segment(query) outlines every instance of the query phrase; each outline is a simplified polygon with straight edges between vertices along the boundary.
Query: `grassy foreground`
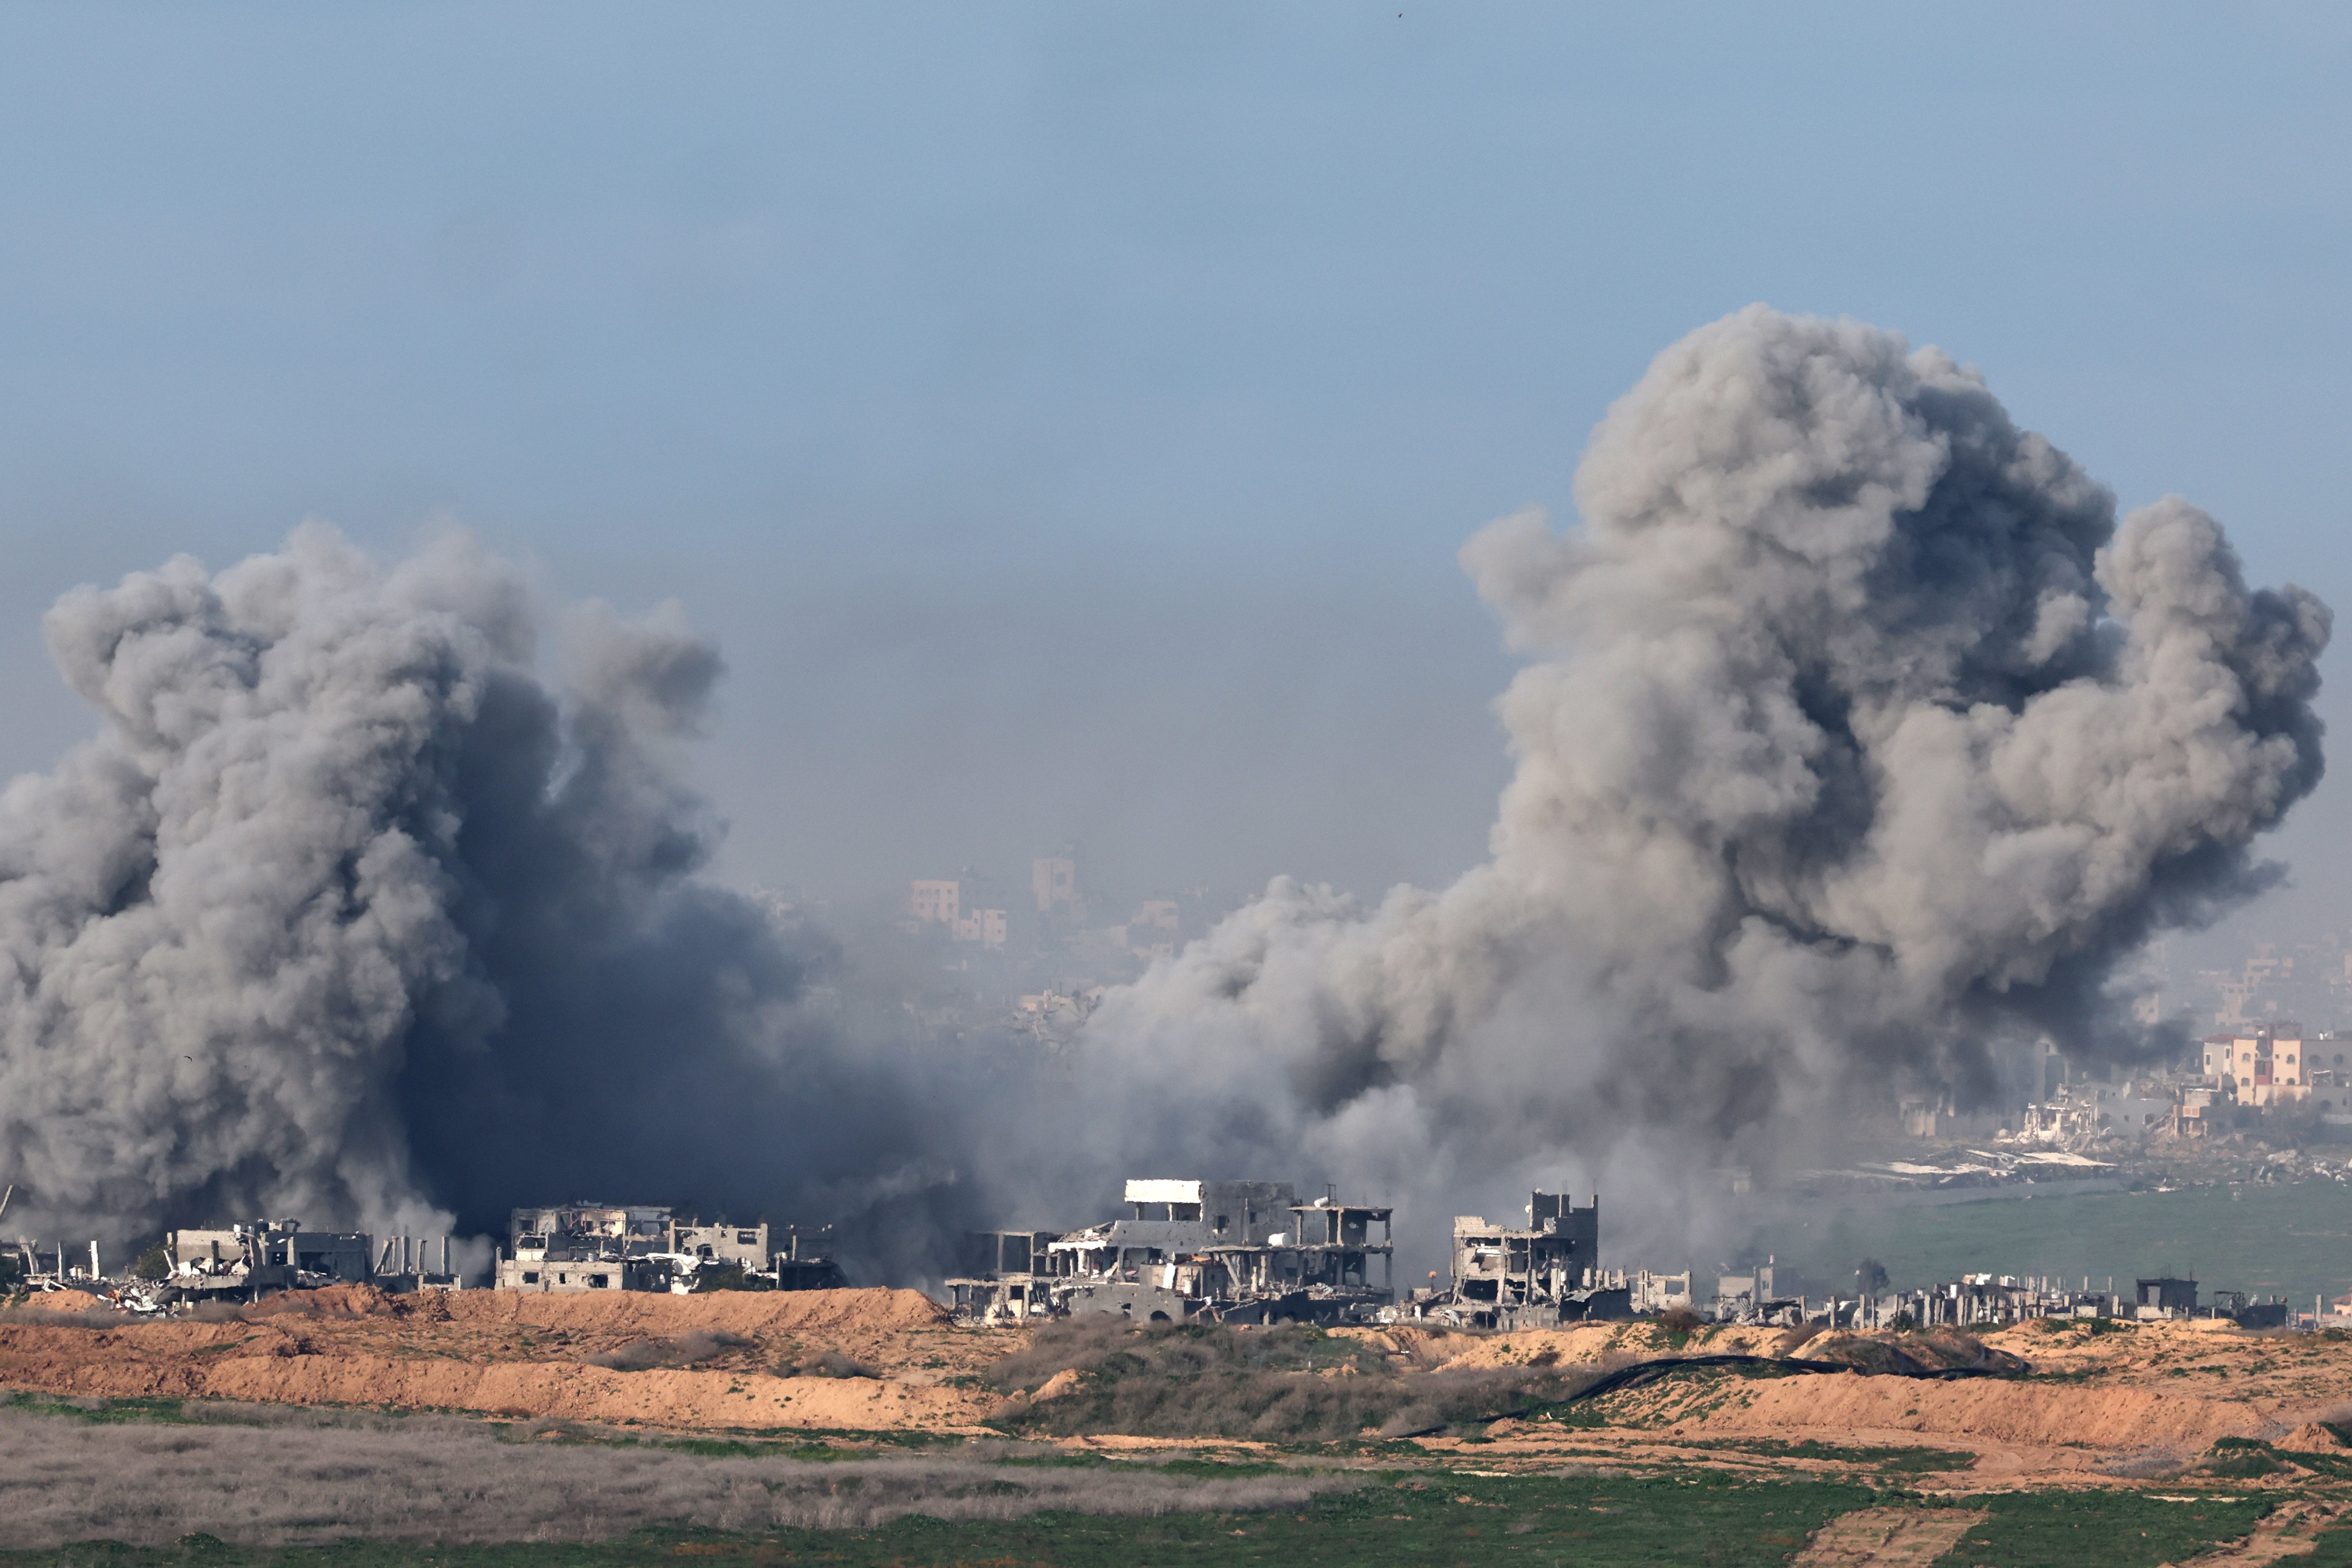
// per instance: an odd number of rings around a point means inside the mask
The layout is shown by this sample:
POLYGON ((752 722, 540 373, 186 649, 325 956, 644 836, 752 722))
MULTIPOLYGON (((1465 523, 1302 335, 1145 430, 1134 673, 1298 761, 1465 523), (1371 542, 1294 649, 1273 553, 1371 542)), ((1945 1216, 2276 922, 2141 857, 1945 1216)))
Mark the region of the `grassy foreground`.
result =
MULTIPOLYGON (((676 1562, 841 1564, 848 1568, 1184 1568, 1239 1564, 1554 1564, 1582 1563, 1717 1565, 1780 1565, 1832 1518, 1862 1506, 1937 1506, 1860 1486, 1809 1481, 1736 1481, 1701 1472, 1674 1477, 1486 1477, 1423 1471, 1381 1475, 1361 1490, 1320 1500, 1299 1513, 1192 1514, 1141 1519, 1057 1514, 951 1524, 913 1517, 874 1531, 779 1531, 741 1534, 646 1529, 610 1542, 441 1548, 355 1542, 322 1547, 241 1550, 200 1538, 146 1551, 99 1543, 34 1553, 0 1553, 0 1564, 82 1564, 117 1568, 187 1563, 282 1568, 430 1563, 453 1568, 601 1568, 676 1562)), ((2263 1500, 2212 1495, 2184 1503, 2127 1493, 2043 1493, 1969 1500, 1990 1512, 1945 1561, 2011 1568, 2156 1568, 2246 1533, 2267 1507, 2263 1500)), ((2322 1558, 2338 1562, 2352 1536, 2324 1542, 2322 1558)))

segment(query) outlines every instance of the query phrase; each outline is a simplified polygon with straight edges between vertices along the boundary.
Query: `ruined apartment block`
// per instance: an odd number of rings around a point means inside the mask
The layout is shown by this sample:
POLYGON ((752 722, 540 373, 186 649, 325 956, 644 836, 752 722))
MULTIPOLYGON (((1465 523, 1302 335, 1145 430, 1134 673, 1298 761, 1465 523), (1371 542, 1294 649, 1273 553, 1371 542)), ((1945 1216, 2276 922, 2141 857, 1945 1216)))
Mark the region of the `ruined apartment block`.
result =
POLYGON ((1140 1321, 1181 1322, 1202 1315, 1231 1322, 1334 1321, 1368 1318, 1392 1301, 1391 1208, 1340 1203, 1331 1196, 1302 1204, 1289 1183, 1134 1178, 1124 1186, 1127 1215, 1071 1233, 1010 1231, 977 1233, 969 1239, 971 1263, 986 1265, 948 1283, 955 1308, 968 1317, 1016 1319, 1050 1314, 1113 1315, 1140 1321))
MULTIPOLYGON (((1569 1321, 1631 1316, 1631 1289, 1620 1276, 1612 1281, 1600 1273, 1598 1196, 1589 1207, 1576 1208, 1569 1195, 1532 1193, 1527 1229, 1497 1226, 1478 1215, 1455 1216, 1453 1228, 1452 1285, 1444 1299, 1429 1302, 1475 1326, 1503 1328, 1549 1327, 1569 1321)), ((1689 1284, 1685 1277, 1681 1289, 1686 1299, 1689 1284)))
POLYGON ((394 1293, 456 1289, 458 1281, 450 1268, 449 1237, 438 1237, 438 1268, 434 1268, 433 1238, 403 1236, 384 1238, 380 1247, 368 1233, 307 1232, 295 1218, 208 1229, 188 1228, 165 1233, 163 1250, 169 1272, 156 1294, 164 1300, 257 1300, 278 1291, 343 1284, 368 1284, 394 1293))
POLYGON ((510 1215, 509 1252, 497 1259, 493 1288, 557 1293, 598 1290, 687 1293, 704 1268, 735 1268, 749 1279, 797 1289, 837 1288, 847 1283, 833 1257, 831 1227, 805 1233, 786 1226, 779 1236, 766 1222, 745 1226, 678 1219, 663 1205, 606 1205, 586 1203, 564 1206, 515 1209, 510 1215))

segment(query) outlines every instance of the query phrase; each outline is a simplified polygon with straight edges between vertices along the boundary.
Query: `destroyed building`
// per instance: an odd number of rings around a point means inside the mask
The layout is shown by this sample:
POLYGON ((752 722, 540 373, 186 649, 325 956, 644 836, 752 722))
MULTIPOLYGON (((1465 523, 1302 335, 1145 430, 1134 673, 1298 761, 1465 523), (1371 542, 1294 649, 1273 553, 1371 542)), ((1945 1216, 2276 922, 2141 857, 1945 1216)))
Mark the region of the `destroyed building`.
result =
POLYGON ((701 1262, 730 1265, 751 1270, 765 1269, 770 1258, 769 1226, 765 1222, 751 1226, 673 1222, 669 1226, 666 1252, 693 1258, 701 1262))
POLYGON ((281 1290, 319 1288, 338 1283, 375 1283, 374 1247, 367 1233, 304 1232, 298 1219, 281 1219, 215 1229, 183 1229, 166 1233, 163 1248, 170 1273, 167 1282, 184 1299, 255 1299, 281 1290))
POLYGON ((380 1247, 367 1232, 308 1232, 297 1219, 278 1219, 217 1228, 184 1228, 165 1233, 163 1247, 167 1273, 161 1284, 165 1300, 254 1300, 282 1290, 316 1289, 337 1284, 368 1284, 393 1293, 457 1289, 459 1281, 450 1264, 451 1237, 384 1237, 380 1247))
POLYGON ((1547 1327, 1568 1321, 1631 1316, 1631 1288, 1620 1278, 1612 1282, 1599 1273, 1598 1196, 1589 1207, 1578 1209, 1568 1195, 1537 1192, 1527 1207, 1529 1224, 1525 1229, 1495 1225, 1479 1215, 1456 1215, 1453 1226, 1452 1284, 1442 1296, 1423 1295, 1444 1315, 1479 1327, 1547 1327))
POLYGON ((510 1215, 509 1250, 499 1258, 494 1268, 493 1288, 559 1292, 597 1289, 669 1291, 677 1274, 669 1256, 671 1212, 664 1205, 613 1205, 583 1202, 568 1205, 517 1208, 510 1215))
POLYGON ((785 1290, 846 1289, 850 1283, 837 1259, 836 1238, 831 1225, 806 1230, 786 1226, 776 1237, 777 1247, 772 1255, 770 1269, 778 1289, 785 1290))
POLYGON ((1050 1315, 1055 1310, 1051 1296, 1052 1275, 1048 1247, 1057 1237, 1053 1231, 974 1231, 964 1236, 958 1260, 959 1275, 945 1280, 951 1310, 960 1317, 986 1321, 1050 1315))
POLYGON ((704 1269, 735 1269, 750 1287, 802 1289, 840 1288, 847 1283, 834 1258, 833 1230, 773 1229, 766 1221, 747 1225, 677 1218, 667 1206, 583 1204, 548 1208, 518 1208, 510 1214, 510 1253, 497 1260, 494 1288, 553 1292, 602 1289, 687 1293, 704 1269))
POLYGON ((1135 1178, 1125 1184, 1126 1215, 1070 1233, 1009 1231, 975 1233, 968 1238, 967 1275, 947 1281, 956 1309, 965 1316, 1021 1318, 1050 1314, 1117 1315, 1140 1321, 1182 1321, 1203 1315, 1225 1321, 1337 1321, 1367 1318, 1393 1300, 1390 1207, 1339 1203, 1334 1194, 1302 1204, 1290 1183, 1135 1178))

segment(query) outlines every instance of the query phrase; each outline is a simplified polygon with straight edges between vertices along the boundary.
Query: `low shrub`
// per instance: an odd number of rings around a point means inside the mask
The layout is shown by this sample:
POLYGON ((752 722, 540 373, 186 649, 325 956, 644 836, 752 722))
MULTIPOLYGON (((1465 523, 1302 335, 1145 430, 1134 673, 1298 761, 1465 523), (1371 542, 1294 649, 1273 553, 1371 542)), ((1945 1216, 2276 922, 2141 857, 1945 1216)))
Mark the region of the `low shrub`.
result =
POLYGON ((1135 1326, 1122 1320, 1080 1320, 1048 1324, 1035 1331, 1026 1346, 992 1367, 990 1379, 1011 1396, 996 1415, 999 1423, 1063 1436, 1092 1431, 1160 1436, 1218 1436, 1299 1441, 1345 1440, 1370 1429, 1391 1436, 1483 1421, 1567 1397, 1592 1380, 1594 1368, 1552 1364, 1427 1372, 1398 1370, 1360 1343, 1302 1324, 1248 1329, 1206 1324, 1135 1326), (1064 1371, 1076 1374, 1076 1386, 1050 1400, 1024 1396, 1064 1371))
POLYGON ((674 1339, 642 1339, 588 1359, 588 1364, 621 1371, 688 1367, 723 1355, 730 1351, 753 1346, 754 1341, 725 1331, 695 1331, 674 1339))

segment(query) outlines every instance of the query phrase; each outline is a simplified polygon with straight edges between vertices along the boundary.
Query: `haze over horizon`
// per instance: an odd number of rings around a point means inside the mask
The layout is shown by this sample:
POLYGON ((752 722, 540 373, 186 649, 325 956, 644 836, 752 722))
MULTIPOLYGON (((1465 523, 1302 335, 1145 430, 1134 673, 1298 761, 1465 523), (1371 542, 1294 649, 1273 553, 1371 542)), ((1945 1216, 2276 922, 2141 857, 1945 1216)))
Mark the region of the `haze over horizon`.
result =
MULTIPOLYGON (((1563 518, 1584 437, 1662 344, 1747 302, 1883 322, 1984 369, 2022 425, 2052 432, 2130 509, 2178 489, 2225 521, 2251 576, 2352 602, 2330 454, 2347 424, 2341 272, 2352 230, 2342 80, 2352 23, 2295 7, 2217 19, 2183 8, 1891 16, 1857 7, 1640 15, 1532 6, 1098 13, 1063 5, 893 16, 804 8, 549 9, 345 11, 14 7, 0 15, 0 189, 12 230, 0 253, 0 670, 12 695, 0 775, 40 768, 89 726, 38 647, 37 617, 59 595, 191 552, 221 569, 320 516, 386 558, 452 519, 528 567, 554 601, 602 596, 632 615, 674 596, 729 665, 698 773, 728 822, 720 875, 849 900, 969 862, 1006 867, 1080 838, 1108 882, 1252 891, 1284 872, 1373 895, 1396 881, 1439 885, 1479 860, 1507 765, 1491 705, 1515 666, 1452 556, 1477 526, 1534 504, 1563 518)), ((2345 868, 2343 784, 2330 779, 2272 845, 2296 877, 2239 919, 2247 931, 2329 923, 2345 868)))
MULTIPOLYGON (((713 1082, 769 1049, 873 1110, 872 1126, 759 1176, 838 1205, 954 1179, 936 1134, 990 1091, 941 1079, 902 1115, 891 1075, 940 1078, 871 1019, 771 1026, 818 955, 923 878, 976 866, 1019 888, 1027 860, 1073 840, 1115 897, 1200 887, 1213 907, 1297 911, 1310 940, 1396 888, 1447 889, 1498 866, 1497 803, 1530 746, 1496 704, 1550 660, 1511 651, 1543 617, 1462 547, 1499 518, 1583 523, 1570 481, 1612 409, 1666 347, 1759 301, 1790 318, 1872 322, 1948 355, 2136 514, 2179 492, 2221 521, 2251 583, 2352 603, 2331 455, 2352 419, 2341 277, 2352 237, 2350 23, 2285 10, 2216 24, 2184 10, 1891 18, 1854 9, 1628 16, 1535 6, 1278 15, 1221 5, 1113 16, 1066 6, 898 16, 790 8, 490 10, 0 10, 0 195, 12 225, 0 254, 0 528, 13 569, 0 584, 1 771, 30 803, 94 722, 42 645, 42 617, 194 637, 223 658, 363 670, 333 604, 436 647, 536 715, 491 773, 539 783, 544 810, 444 777, 426 795, 528 829, 537 855, 490 863, 460 836, 435 850, 495 898, 444 896, 394 965, 429 994, 456 941, 518 1025, 466 1007, 321 1016, 312 1034, 357 1043, 318 1126, 364 1130, 380 1159, 286 1152, 268 1121, 184 1171, 173 1204, 278 1188, 392 1213, 422 1200, 478 1215, 515 1179, 467 1129, 584 1033, 614 1062, 646 1037, 629 984, 702 931, 708 1028, 674 1031, 713 1082), (693 689, 614 687, 569 631, 584 600, 617 637, 693 649, 693 689), (831 902, 830 931, 769 950, 709 881, 831 902), (614 1003, 496 934, 499 899, 527 906, 550 952, 596 931, 614 1003), (437 579, 454 531, 475 539, 501 599, 451 631, 437 579), (647 857, 609 886, 545 875, 609 829, 647 857), (575 800, 570 745, 642 782, 638 795, 575 800), (163 616, 121 583, 159 568, 177 596, 163 616)), ((2291 874, 2178 958, 2338 929, 2352 794, 2332 777, 2253 847, 2291 874)), ((1392 1068, 1386 999, 1363 1007, 1297 1125, 1311 1126, 1392 1068)), ((279 694, 220 733, 294 723, 336 756, 365 738, 339 710, 279 694)), ((175 689, 82 632, 58 656, 85 693, 175 689)), ((275 1102, 275 1069, 231 1052, 188 1106, 275 1102)), ((463 689, 416 721, 422 753, 477 733, 463 689)), ((136 1152, 89 1163, 89 1202, 141 1190, 136 1152)), ((331 855, 262 890, 263 907, 307 908, 331 855)), ((1182 1028, 1193 1000, 1165 990, 1128 1017, 1182 1028)), ((619 1171, 656 1172, 666 1144, 640 1129, 619 1171)), ((400 778, 367 773, 367 798, 404 821, 400 778)), ((1572 1116, 1526 1144, 1547 1180, 1572 1116)), ((1275 1008, 1285 1051, 1317 1033, 1275 1008)), ((2076 579, 2096 531, 2067 523, 2076 579)), ((1333 1147, 1301 1162, 1360 1174, 1333 1147)))

